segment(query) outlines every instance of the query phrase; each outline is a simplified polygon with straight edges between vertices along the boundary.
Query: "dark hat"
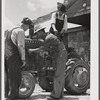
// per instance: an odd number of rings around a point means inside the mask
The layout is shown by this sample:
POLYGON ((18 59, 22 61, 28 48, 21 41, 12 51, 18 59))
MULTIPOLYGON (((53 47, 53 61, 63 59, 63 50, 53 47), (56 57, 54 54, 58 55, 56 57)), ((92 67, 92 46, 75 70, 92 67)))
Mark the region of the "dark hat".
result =
POLYGON ((21 23, 25 24, 30 26, 34 24, 33 23, 28 17, 27 17, 23 18, 23 19, 21 23))
POLYGON ((59 11, 66 12, 66 7, 63 3, 57 2, 57 7, 59 11))

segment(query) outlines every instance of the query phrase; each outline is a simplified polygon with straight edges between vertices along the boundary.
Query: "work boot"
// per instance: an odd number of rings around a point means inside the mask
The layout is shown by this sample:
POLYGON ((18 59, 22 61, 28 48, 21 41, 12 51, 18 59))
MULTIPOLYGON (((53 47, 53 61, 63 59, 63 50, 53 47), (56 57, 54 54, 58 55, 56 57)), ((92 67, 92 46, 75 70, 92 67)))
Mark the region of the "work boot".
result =
POLYGON ((51 96, 46 98, 48 99, 46 100, 63 100, 61 98, 57 98, 51 96))

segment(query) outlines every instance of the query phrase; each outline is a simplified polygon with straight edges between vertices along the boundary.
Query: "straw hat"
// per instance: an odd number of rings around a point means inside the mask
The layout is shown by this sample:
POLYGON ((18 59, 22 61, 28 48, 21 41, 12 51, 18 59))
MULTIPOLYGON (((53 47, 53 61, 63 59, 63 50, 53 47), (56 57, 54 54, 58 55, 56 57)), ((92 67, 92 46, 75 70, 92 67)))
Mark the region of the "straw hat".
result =
POLYGON ((46 28, 47 27, 40 26, 42 25, 38 25, 36 26, 35 26, 34 30, 34 34, 39 31, 46 28))

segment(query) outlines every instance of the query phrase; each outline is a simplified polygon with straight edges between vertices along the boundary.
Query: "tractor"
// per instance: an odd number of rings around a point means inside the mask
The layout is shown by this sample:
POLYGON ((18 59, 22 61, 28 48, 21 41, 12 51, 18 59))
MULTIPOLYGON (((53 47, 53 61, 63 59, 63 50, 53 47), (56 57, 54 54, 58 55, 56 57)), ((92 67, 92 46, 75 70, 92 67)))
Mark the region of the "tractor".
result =
MULTIPOLYGON (((42 41, 38 39, 33 39, 27 38, 25 39, 26 55, 27 67, 23 68, 22 71, 22 80, 19 91, 19 96, 22 98, 28 98, 33 93, 35 88, 35 84, 38 83, 42 89, 48 92, 51 92, 53 89, 53 79, 55 72, 56 69, 55 66, 52 66, 52 61, 53 63, 52 57, 48 55, 44 55, 44 57, 40 56, 40 54, 32 52, 34 53, 30 54, 28 51, 28 49, 31 49, 38 48, 43 45, 43 41, 42 41)), ((90 68, 88 64, 84 62, 80 56, 71 48, 70 47, 67 51, 68 53, 66 61, 65 79, 65 90, 70 94, 78 95, 81 94, 85 93, 90 86, 90 68)))

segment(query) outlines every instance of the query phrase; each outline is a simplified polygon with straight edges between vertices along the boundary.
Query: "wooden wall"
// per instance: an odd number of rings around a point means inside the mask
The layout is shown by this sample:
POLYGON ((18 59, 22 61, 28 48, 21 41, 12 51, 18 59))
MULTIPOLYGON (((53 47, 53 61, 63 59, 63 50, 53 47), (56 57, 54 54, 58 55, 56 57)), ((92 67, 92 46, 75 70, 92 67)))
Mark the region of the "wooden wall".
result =
POLYGON ((88 28, 84 27, 79 27, 77 28, 69 29, 64 38, 63 41, 67 49, 67 47, 70 47, 75 48, 76 51, 85 61, 90 60, 90 30, 88 28))

